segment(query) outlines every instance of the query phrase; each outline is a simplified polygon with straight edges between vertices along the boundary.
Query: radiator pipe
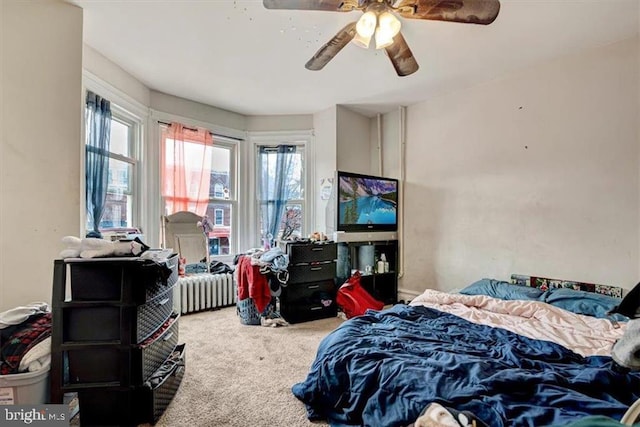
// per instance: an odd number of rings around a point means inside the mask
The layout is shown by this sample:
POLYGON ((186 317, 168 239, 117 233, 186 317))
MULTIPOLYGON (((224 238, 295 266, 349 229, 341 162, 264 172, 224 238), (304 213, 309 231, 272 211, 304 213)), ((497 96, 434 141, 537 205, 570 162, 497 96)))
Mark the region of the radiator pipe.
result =
POLYGON ((406 106, 400 106, 399 111, 399 176, 398 207, 399 208, 398 229, 398 278, 402 278, 404 273, 404 194, 405 172, 405 155, 406 137, 405 133, 406 117, 406 106))
POLYGON ((378 161, 378 173, 381 177, 383 173, 383 164, 382 141, 382 116, 379 112, 377 115, 377 139, 378 161))

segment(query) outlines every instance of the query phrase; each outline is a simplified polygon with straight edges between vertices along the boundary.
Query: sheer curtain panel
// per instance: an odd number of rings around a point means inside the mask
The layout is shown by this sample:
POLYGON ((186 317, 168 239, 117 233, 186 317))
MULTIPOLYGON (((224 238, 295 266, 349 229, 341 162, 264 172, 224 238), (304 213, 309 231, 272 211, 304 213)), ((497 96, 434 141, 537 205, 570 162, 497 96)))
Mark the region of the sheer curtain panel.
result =
POLYGON ((109 101, 88 90, 86 98, 85 119, 86 146, 85 157, 86 205, 87 215, 92 228, 87 233, 87 237, 102 237, 99 226, 104 210, 108 185, 108 175, 111 121, 111 110, 109 101))
POLYGON ((172 123, 162 130, 161 148, 162 180, 162 193, 165 203, 165 214, 168 215, 182 211, 194 212, 200 216, 205 216, 209 200, 209 192, 213 146, 213 141, 210 132, 201 128, 190 128, 178 123, 172 123))
POLYGON ((278 145, 277 148, 275 174, 269 174, 270 169, 267 164, 269 157, 269 153, 273 153, 273 148, 264 146, 260 147, 260 161, 263 163, 261 169, 262 173, 261 180, 261 202, 263 205, 261 211, 262 216, 261 221, 263 229, 263 242, 266 247, 272 247, 278 237, 280 226, 289 196, 288 185, 292 177, 294 161, 294 155, 296 151, 296 146, 292 145, 278 145))

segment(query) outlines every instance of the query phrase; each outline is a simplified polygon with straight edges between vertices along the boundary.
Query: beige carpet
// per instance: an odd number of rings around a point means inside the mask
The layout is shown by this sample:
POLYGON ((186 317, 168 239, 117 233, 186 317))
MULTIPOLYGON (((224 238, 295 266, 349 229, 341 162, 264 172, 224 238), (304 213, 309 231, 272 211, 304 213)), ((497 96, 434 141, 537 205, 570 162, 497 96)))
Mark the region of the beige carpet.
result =
POLYGON ((307 420, 304 405, 291 394, 291 385, 304 379, 314 359, 319 341, 343 321, 338 317, 274 328, 242 325, 236 315, 235 306, 213 311, 184 315, 180 319, 179 329, 180 341, 186 343, 186 370, 182 383, 174 399, 156 425, 163 426, 272 426, 276 427, 321 426, 327 423, 312 423, 307 420))

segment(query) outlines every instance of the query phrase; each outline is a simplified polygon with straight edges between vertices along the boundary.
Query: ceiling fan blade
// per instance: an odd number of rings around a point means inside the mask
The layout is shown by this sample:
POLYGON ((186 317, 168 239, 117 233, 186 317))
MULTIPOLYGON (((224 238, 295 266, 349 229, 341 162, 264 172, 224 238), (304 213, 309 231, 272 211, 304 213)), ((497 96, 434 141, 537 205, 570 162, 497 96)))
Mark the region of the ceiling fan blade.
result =
POLYGON ((500 4, 499 0, 402 0, 397 6, 398 12, 402 17, 412 19, 420 19, 488 25, 496 19, 500 9, 500 4))
POLYGON ((310 70, 320 70, 344 48, 354 37, 356 33, 356 22, 348 24, 338 32, 335 36, 319 49, 309 61, 305 65, 306 68, 310 70))
POLYGON ((357 0, 355 2, 342 0, 263 0, 264 8, 271 9, 302 10, 309 10, 332 11, 345 12, 353 10, 358 3, 357 0))
POLYGON ((399 77, 400 76, 407 76, 417 71, 419 67, 406 41, 400 32, 394 38, 392 44, 384 49, 385 50, 395 69, 399 77))

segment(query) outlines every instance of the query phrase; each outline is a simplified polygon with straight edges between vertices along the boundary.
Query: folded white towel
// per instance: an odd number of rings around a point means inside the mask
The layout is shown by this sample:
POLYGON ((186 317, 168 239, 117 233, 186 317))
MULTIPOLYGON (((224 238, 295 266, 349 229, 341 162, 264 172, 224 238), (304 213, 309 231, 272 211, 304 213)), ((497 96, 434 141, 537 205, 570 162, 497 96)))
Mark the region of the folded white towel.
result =
POLYGON ((626 367, 632 370, 640 370, 640 318, 633 319, 628 322, 623 336, 615 343, 612 349, 611 355, 615 362, 622 366, 626 367))
POLYGON ((19 372, 30 371, 36 371, 49 366, 51 355, 51 337, 48 337, 36 344, 25 353, 20 362, 18 370, 19 372))

